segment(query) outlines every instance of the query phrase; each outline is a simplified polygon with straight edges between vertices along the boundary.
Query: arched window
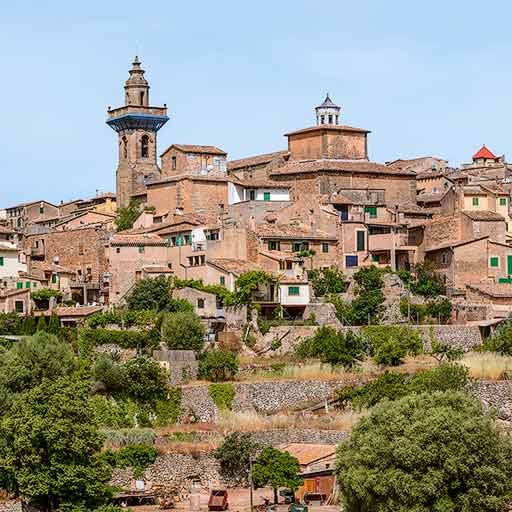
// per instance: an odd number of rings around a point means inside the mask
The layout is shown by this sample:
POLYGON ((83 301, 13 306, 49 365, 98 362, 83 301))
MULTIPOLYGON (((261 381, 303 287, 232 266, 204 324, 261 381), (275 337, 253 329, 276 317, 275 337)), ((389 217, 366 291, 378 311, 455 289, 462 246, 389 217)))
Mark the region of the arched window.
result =
POLYGON ((145 95, 144 91, 141 91, 140 94, 140 104, 141 106, 144 105, 144 93, 145 95))
POLYGON ((141 139, 141 157, 146 159, 149 155, 149 139, 148 135, 143 135, 141 139))
POLYGON ((122 142, 122 154, 124 159, 127 159, 128 155, 127 145, 128 143, 127 138, 124 136, 123 135, 122 142))

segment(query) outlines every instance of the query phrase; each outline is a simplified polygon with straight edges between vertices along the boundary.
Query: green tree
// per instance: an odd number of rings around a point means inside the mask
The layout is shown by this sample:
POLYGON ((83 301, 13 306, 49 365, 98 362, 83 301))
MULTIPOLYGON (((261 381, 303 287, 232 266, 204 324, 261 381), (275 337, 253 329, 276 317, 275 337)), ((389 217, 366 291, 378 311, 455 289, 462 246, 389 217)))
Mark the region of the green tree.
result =
POLYGON ((483 415, 481 403, 461 393, 445 392, 407 396, 395 402, 384 402, 375 407, 371 415, 360 420, 352 432, 351 437, 338 448, 336 472, 347 512, 410 512, 481 512, 500 511, 509 501, 512 484, 512 447, 509 440, 500 437, 489 416, 483 415))
POLYGON ((266 447, 261 452, 253 464, 252 475, 253 482, 256 488, 269 486, 273 488, 274 492, 274 502, 277 503, 278 499, 277 491, 279 487, 286 487, 295 490, 302 484, 303 480, 299 475, 300 471, 300 465, 297 459, 287 452, 270 447, 266 447))
POLYGON ((109 357, 105 355, 100 355, 94 365, 92 373, 95 381, 100 384, 106 392, 111 393, 121 392, 126 388, 127 382, 127 374, 125 366, 115 362, 109 357))
POLYGON ((134 199, 131 199, 127 207, 119 208, 117 212, 117 216, 115 220, 116 227, 117 231, 122 231, 126 230, 131 229, 134 223, 140 215, 141 211, 140 202, 134 199))
POLYGON ((427 264, 421 263, 415 266, 415 279, 411 280, 406 284, 413 293, 417 295, 421 295, 425 297, 435 297, 444 293, 444 285, 439 275, 433 271, 433 269, 427 264))
POLYGON ((258 290, 260 286, 275 286, 278 279, 271 274, 264 271, 253 270, 245 273, 239 276, 236 281, 235 286, 236 291, 233 300, 234 303, 238 305, 245 305, 250 306, 253 301, 253 293, 258 290))
POLYGON ((64 378, 56 381, 45 380, 39 385, 17 397, 9 413, 4 415, 0 422, 0 484, 6 490, 22 496, 46 511, 56 510, 63 503, 87 506, 92 508, 105 502, 109 494, 107 483, 111 475, 111 468, 96 458, 103 444, 103 438, 94 419, 94 414, 89 404, 89 382, 74 382, 64 378))
POLYGON ((355 289, 355 296, 351 304, 351 320, 356 325, 364 325, 370 323, 378 323, 383 311, 384 296, 382 290, 384 286, 384 282, 382 276, 384 271, 373 265, 367 267, 363 267, 355 273, 353 277, 356 284, 355 289))
POLYGON ((29 315, 24 318, 22 330, 24 335, 30 336, 34 334, 36 331, 36 323, 35 318, 33 315, 29 315))
POLYGON ((41 314, 38 319, 36 330, 36 332, 47 332, 47 325, 45 317, 43 314, 41 314))
POLYGON ((352 368, 357 362, 362 361, 367 353, 367 345, 365 339, 351 331, 343 332, 338 332, 335 328, 327 326, 322 326, 316 331, 315 335, 302 341, 296 349, 296 353, 299 357, 308 358, 319 358, 321 362, 330 364, 333 366, 342 366, 346 368, 352 368))
POLYGON ((54 313, 52 313, 50 317, 47 329, 47 332, 51 334, 57 335, 59 334, 60 326, 60 322, 58 316, 54 313))
POLYGON ((166 343, 169 349, 174 350, 191 350, 200 351, 204 345, 206 330, 204 325, 199 317, 192 312, 179 312, 175 313, 169 313, 165 315, 161 328, 161 340, 166 343))
POLYGON ((499 325, 498 326, 493 334, 485 340, 482 348, 487 351, 493 351, 503 355, 512 355, 512 315, 509 315, 506 321, 499 325))
POLYGON ((163 276, 159 276, 155 278, 148 278, 138 281, 131 292, 126 299, 127 305, 130 310, 147 310, 166 311, 171 300, 171 288, 172 282, 170 278, 163 276))
POLYGON ((7 398, 7 394, 20 393, 38 385, 44 378, 53 379, 69 375, 76 369, 76 359, 69 345, 55 336, 42 332, 38 332, 34 336, 23 339, 17 342, 7 351, 0 355, 0 384, 1 394, 0 401, 7 398))
POLYGON ((236 354, 230 351, 217 349, 206 352, 202 355, 199 364, 199 375, 203 378, 215 382, 231 380, 237 375, 239 368, 238 358, 236 354))
POLYGON ((308 271, 308 278, 313 288, 314 294, 318 297, 325 296, 329 294, 335 294, 344 292, 347 287, 347 281, 341 270, 336 267, 328 267, 323 269, 315 269, 308 271))
POLYGON ((220 472, 221 476, 226 480, 231 481, 241 486, 247 485, 250 468, 250 459, 255 457, 256 453, 260 450, 261 446, 253 441, 250 433, 235 432, 228 435, 221 446, 214 452, 214 456, 219 464, 220 472))
POLYGON ((371 349, 373 357, 376 363, 391 366, 397 366, 402 363, 406 355, 418 355, 423 350, 423 339, 421 334, 418 330, 405 326, 393 326, 374 325, 363 327, 362 332, 371 340, 371 349))
POLYGON ((167 376, 164 370, 162 370, 156 361, 150 357, 146 356, 140 356, 128 360, 124 365, 126 376, 126 392, 132 398, 140 402, 155 402, 156 400, 165 398, 167 390, 167 376))

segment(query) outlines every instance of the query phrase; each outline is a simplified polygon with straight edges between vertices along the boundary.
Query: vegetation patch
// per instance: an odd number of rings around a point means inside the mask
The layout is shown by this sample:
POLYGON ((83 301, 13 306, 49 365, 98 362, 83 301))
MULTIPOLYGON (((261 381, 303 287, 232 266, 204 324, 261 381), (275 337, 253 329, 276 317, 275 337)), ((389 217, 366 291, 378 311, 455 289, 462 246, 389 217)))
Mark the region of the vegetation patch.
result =
POLYGON ((218 408, 220 410, 232 410, 233 401, 235 396, 235 390, 233 385, 229 383, 217 383, 208 385, 208 392, 214 403, 218 408))

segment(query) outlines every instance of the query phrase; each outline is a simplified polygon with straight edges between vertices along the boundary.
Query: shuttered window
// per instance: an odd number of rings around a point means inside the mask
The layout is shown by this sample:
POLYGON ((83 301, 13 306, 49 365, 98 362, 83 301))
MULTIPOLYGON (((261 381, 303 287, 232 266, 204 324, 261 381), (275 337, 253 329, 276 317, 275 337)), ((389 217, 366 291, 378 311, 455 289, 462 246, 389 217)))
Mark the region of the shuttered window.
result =
POLYGON ((300 294, 300 290, 298 286, 292 286, 288 287, 288 295, 291 296, 299 296, 300 294))
POLYGON ((495 256, 491 257, 490 258, 490 266, 493 267, 499 267, 499 258, 495 256))
POLYGON ((359 251, 365 251, 365 231, 357 231, 357 245, 356 250, 359 251))
POLYGON ((2 256, 0 256, 0 266, 4 266, 4 257, 2 256))
POLYGON ((368 214, 370 218, 376 218, 377 216, 377 207, 365 207, 365 213, 367 213, 368 214))

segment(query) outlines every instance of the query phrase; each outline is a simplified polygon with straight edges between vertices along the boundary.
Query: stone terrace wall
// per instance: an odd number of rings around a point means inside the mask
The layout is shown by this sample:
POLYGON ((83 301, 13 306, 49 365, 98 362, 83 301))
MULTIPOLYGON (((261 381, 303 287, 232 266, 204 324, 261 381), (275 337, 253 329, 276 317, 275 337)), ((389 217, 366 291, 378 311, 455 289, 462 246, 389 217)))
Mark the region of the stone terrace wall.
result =
POLYGON ((492 409, 496 411, 499 418, 503 420, 512 421, 512 381, 478 381, 473 384, 470 393, 481 400, 484 406, 484 410, 488 410, 492 409))
MULTIPOLYGON (((302 381, 293 380, 266 381, 250 383, 234 383, 235 395, 233 406, 233 411, 254 411, 266 414, 271 414, 283 411, 297 409, 307 405, 331 399, 334 391, 341 387, 349 385, 356 385, 364 383, 366 379, 350 379, 326 381, 306 380, 302 381)), ((200 384, 182 386, 182 409, 186 415, 190 411, 194 412, 199 421, 206 422, 216 421, 219 416, 219 412, 208 392, 208 385, 200 384)))
MULTIPOLYGON (((477 326, 457 325, 411 325, 412 328, 419 329, 423 335, 426 350, 430 349, 430 334, 431 328, 433 333, 440 342, 455 346, 460 347, 467 351, 481 344, 482 340, 479 328, 477 326)), ((279 355, 284 355, 293 352, 296 346, 304 339, 313 335, 319 327, 311 326, 279 326, 271 328, 267 334, 259 339, 256 346, 258 352, 269 348, 273 340, 277 339, 281 341, 281 347, 274 351, 268 350, 262 355, 268 357, 279 355)), ((361 326, 341 326, 338 330, 359 332, 361 326)))

